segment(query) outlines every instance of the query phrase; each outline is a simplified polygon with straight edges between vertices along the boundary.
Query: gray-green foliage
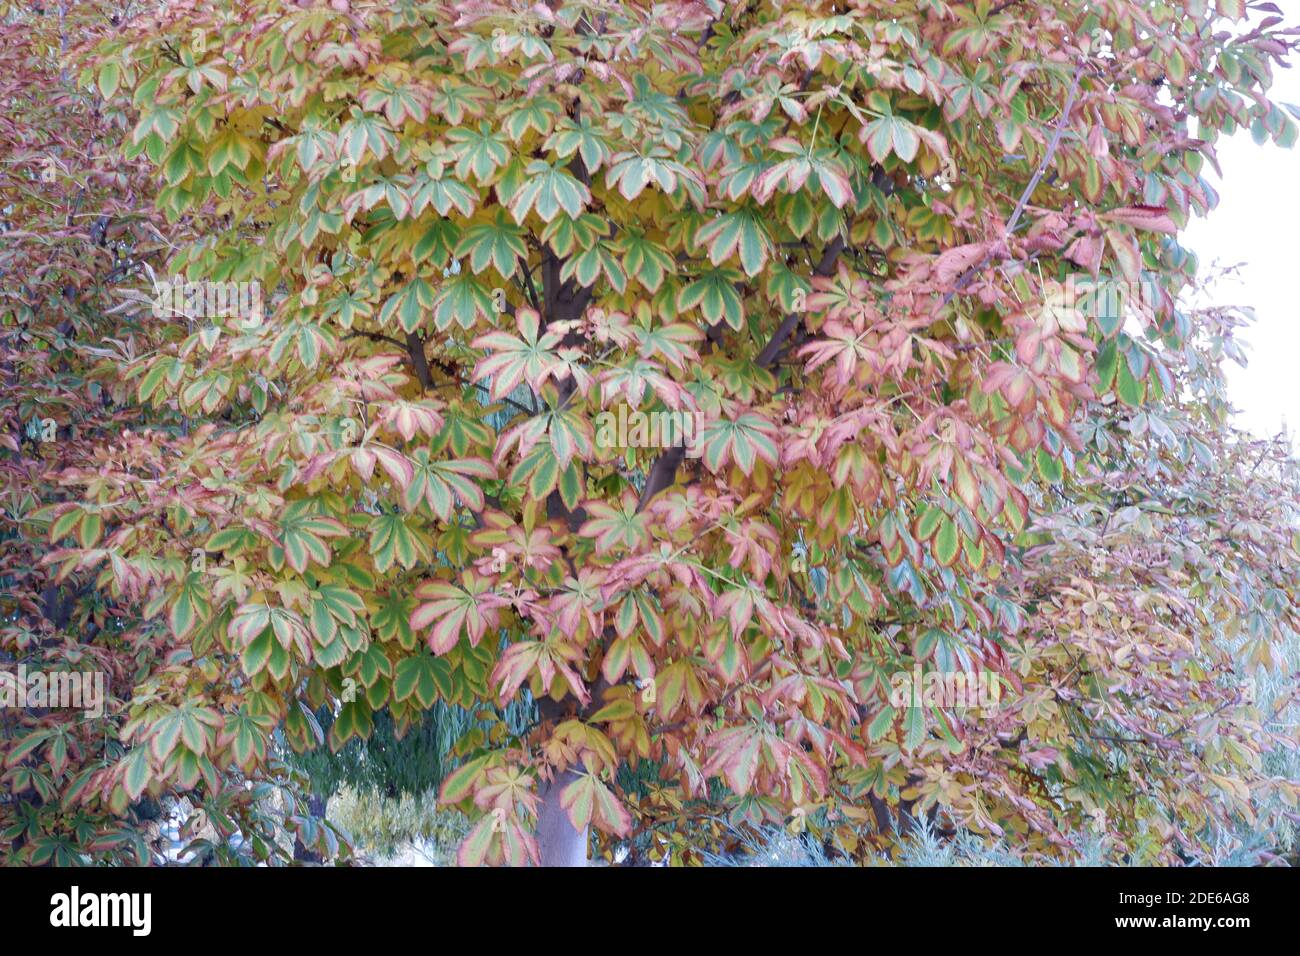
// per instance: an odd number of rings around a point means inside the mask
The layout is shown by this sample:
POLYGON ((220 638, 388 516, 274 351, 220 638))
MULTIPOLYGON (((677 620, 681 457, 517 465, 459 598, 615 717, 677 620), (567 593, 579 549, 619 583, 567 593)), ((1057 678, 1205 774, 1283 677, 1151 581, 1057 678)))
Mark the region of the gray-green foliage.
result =
MULTIPOLYGON (((417 795, 437 786, 460 762, 454 751, 458 743, 469 731, 489 726, 464 708, 438 701, 426 711, 422 721, 399 738, 393 721, 385 709, 374 713, 374 733, 364 742, 353 738, 337 754, 322 746, 303 754, 289 754, 289 763, 310 777, 312 793, 328 797, 336 793, 343 784, 359 790, 371 789, 388 796, 417 795)), ((523 698, 509 702, 502 714, 513 731, 519 732, 531 722, 535 708, 530 699, 523 698)), ((323 707, 316 717, 327 734, 334 715, 323 707)))
MULTIPOLYGON (((996 841, 988 841, 968 832, 961 832, 952 837, 943 836, 925 820, 920 820, 914 829, 901 840, 895 856, 875 855, 867 865, 913 867, 997 867, 1033 865, 1076 866, 1123 865, 1126 861, 1115 856, 1099 837, 1081 841, 1073 853, 1062 859, 1029 858, 996 841)), ((758 831, 735 831, 740 847, 729 853, 706 853, 705 864, 711 866, 774 867, 831 867, 852 865, 846 858, 807 833, 795 834, 784 828, 771 827, 758 831)))
POLYGON ((372 789, 355 790, 345 785, 329 802, 327 814, 330 821, 347 832, 354 848, 365 858, 375 862, 415 849, 429 863, 439 866, 454 865, 455 849, 469 830, 468 820, 458 811, 438 807, 436 789, 417 794, 404 794, 398 797, 387 797, 372 789))

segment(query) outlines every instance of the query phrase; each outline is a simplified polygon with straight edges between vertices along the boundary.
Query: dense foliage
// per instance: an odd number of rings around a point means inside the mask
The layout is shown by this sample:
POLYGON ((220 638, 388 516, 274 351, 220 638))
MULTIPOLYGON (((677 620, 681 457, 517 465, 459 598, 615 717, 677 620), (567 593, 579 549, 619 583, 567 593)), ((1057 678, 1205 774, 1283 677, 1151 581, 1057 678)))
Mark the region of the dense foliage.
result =
MULTIPOLYGON (((688 862, 740 825, 788 824, 869 859, 922 815, 942 830, 999 837, 1026 854, 1061 855, 1100 832, 1120 857, 1163 863, 1198 858, 1241 823, 1281 835, 1298 784, 1262 766, 1284 737, 1294 678, 1265 711, 1246 691, 1250 668, 1282 670, 1297 633, 1300 486, 1284 449, 1229 430, 1217 363, 1232 349, 1232 313, 1189 314, 1175 303, 1197 268, 1176 232, 1216 200, 1202 175, 1219 133, 1243 126, 1290 146, 1295 120, 1265 97, 1272 71, 1294 44, 1267 4, 1187 2, 883 2, 215 2, 150 5, 78 62, 75 101, 93 130, 29 109, 24 124, 60 133, 119 196, 87 206, 132 235, 120 281, 150 265, 140 244, 160 238, 159 276, 252 287, 263 305, 216 316, 197 299, 158 319, 148 283, 116 310, 87 298, 84 322, 39 345, 66 311, 50 288, 13 295, 14 276, 51 274, 29 260, 5 262, 5 331, 17 420, 53 392, 79 430, 51 462, 14 439, 6 462, 6 508, 20 531, 8 541, 6 651, 87 655, 118 670, 119 740, 101 744, 70 717, 28 713, 7 737, 8 844, 29 860, 112 846, 113 820, 145 795, 194 792, 227 831, 257 809, 241 780, 282 778, 281 751, 368 738, 379 713, 400 733, 440 701, 474 713, 440 797, 473 818, 461 863, 538 861, 559 851, 535 836, 539 816, 559 810, 606 855, 622 840, 688 862), (992 708, 891 703, 893 680, 918 669, 995 675, 1002 697, 992 708), (630 409, 689 423, 684 436, 605 427, 630 409), (62 621, 27 597, 57 580, 72 609, 62 621), (1127 308, 1085 291, 1092 281, 1124 283, 1127 308), (504 709, 530 694, 538 719, 523 728, 504 709), (115 206, 149 192, 159 213, 115 206)), ((50 198, 36 172, 44 141, 3 181, 20 199, 10 223, 58 223, 72 197, 50 198)), ((108 280, 88 272, 84 237, 31 226, 30 255, 59 240, 76 302, 108 280)), ((302 842, 329 849, 329 829, 290 814, 302 842)), ((13 97, 60 77, 33 61, 13 97)))
MULTIPOLYGON (((7 677, 19 666, 53 670, 92 668, 106 674, 110 715, 131 699, 134 679, 160 662, 169 644, 165 635, 134 631, 121 603, 97 593, 92 575, 65 576, 41 561, 50 552, 49 523, 35 517, 39 506, 69 498, 58 482, 60 470, 93 460, 94 448, 141 420, 140 409, 102 363, 108 356, 130 360, 130 318, 112 314, 111 288, 149 260, 160 261, 165 251, 146 167, 121 162, 118 126, 103 114, 100 94, 78 88, 71 56, 76 48, 114 33, 109 4, 78 4, 41 10, 0 3, 0 322, 0 507, 0 660, 7 677)), ((110 857, 125 850, 143 859, 147 851, 134 826, 137 814, 120 819, 82 801, 95 774, 117 765, 125 751, 102 721, 81 720, 79 714, 14 709, 8 704, 0 713, 4 757, 4 796, 0 798, 0 845, 9 859, 70 864, 89 850, 110 857)), ((90 517, 80 531, 84 544, 99 541, 104 524, 90 517)))

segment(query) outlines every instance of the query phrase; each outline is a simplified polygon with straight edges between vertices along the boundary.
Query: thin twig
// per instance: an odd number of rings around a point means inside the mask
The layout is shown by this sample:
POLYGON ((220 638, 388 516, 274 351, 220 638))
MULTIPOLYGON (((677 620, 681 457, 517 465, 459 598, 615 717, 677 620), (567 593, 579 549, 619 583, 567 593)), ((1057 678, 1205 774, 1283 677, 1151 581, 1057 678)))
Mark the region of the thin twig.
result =
MULTIPOLYGON (((1004 230, 1004 239, 1009 238, 1019 223, 1030 198, 1041 181, 1059 146, 1079 89, 1081 78, 1085 70, 1085 63, 1080 62, 1074 74, 1067 98, 1043 157, 1026 187, 1022 193, 1004 230)), ((993 258, 991 249, 980 260, 965 271, 950 291, 946 293, 940 306, 941 310, 949 304, 956 295, 967 287, 977 274, 981 272, 993 258)))

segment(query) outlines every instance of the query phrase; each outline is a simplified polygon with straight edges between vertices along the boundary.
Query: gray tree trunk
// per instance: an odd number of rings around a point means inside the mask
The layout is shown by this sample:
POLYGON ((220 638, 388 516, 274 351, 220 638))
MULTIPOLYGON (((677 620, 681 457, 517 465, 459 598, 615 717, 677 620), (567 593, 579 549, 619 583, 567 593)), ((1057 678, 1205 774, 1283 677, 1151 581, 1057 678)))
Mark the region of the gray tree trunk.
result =
POLYGON ((574 828, 560 804, 560 794, 563 788, 579 776, 571 770, 558 775, 552 784, 543 784, 540 790, 541 802, 537 825, 537 831, 542 867, 585 867, 587 863, 588 832, 585 827, 580 831, 574 828))

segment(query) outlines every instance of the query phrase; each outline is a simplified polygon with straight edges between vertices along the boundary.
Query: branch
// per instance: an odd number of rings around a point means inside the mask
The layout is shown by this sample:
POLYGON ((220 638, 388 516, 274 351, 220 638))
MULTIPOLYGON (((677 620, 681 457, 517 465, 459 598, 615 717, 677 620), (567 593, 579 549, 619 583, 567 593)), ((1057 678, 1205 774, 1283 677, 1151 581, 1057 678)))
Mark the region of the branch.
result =
POLYGON ((356 330, 349 333, 343 336, 343 340, 361 337, 374 341, 389 343, 401 349, 405 350, 407 347, 406 343, 387 335, 381 333, 356 330))
POLYGON ((684 458, 686 447, 678 445, 668 449, 656 458, 648 472, 646 481, 637 504, 636 513, 640 513, 653 497, 673 484, 677 470, 684 458))
MULTIPOLYGON (((770 368, 779 356, 785 342, 802 320, 802 312, 789 313, 756 358, 755 364, 764 369, 770 368)), ((820 261, 814 271, 814 276, 825 277, 831 275, 836 260, 846 246, 842 235, 837 235, 827 246, 820 261)))
MULTIPOLYGON (((1030 197, 1041 181, 1059 146, 1079 89, 1080 81, 1086 65, 1082 62, 1076 68, 1065 104, 1059 117, 1047 149, 1029 182, 1019 198, 1005 229, 1004 236, 1008 239, 1019 223, 1030 197)), ((966 288, 978 273, 982 271, 994 257, 991 249, 979 261, 966 270, 957 281, 953 289, 946 294, 940 306, 940 310, 947 306, 957 294, 966 288)))
MULTIPOLYGON (((647 479, 638 501, 636 512, 640 513, 655 496, 672 485, 685 454, 685 445, 667 449, 653 463, 647 475, 647 479)), ((769 368, 775 363, 788 339, 802 319, 802 313, 793 312, 787 315, 755 359, 756 364, 762 368, 769 368)), ((832 273, 836 259, 846 246, 842 236, 838 235, 826 247, 822 257, 814 271, 814 275, 824 277, 832 273)))
POLYGON ((416 332, 407 332, 405 346, 413 366, 414 370, 423 390, 427 390, 433 386, 433 381, 426 356, 424 352, 424 341, 416 332))

